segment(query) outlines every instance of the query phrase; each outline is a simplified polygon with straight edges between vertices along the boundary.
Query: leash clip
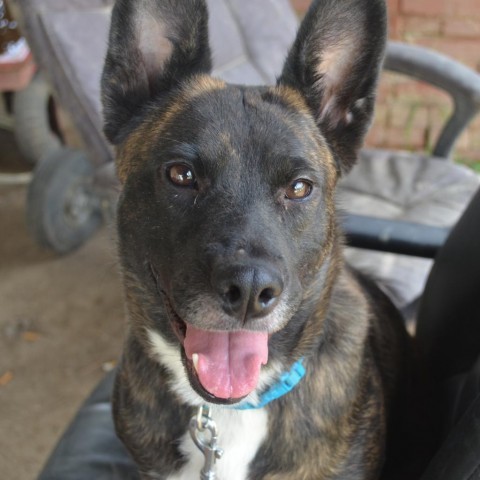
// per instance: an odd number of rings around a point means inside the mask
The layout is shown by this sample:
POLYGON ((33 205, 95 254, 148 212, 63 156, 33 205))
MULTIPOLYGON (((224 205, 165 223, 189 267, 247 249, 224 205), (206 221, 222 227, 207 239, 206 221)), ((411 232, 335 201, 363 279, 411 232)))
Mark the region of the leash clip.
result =
POLYGON ((200 473, 200 480, 216 480, 215 466, 216 460, 220 459, 224 452, 217 444, 218 434, 216 425, 211 416, 211 407, 207 405, 202 405, 198 410, 197 414, 192 417, 189 424, 189 429, 192 439, 197 447, 203 454, 205 458, 204 465, 200 473), (208 433, 210 436, 208 439, 208 433))

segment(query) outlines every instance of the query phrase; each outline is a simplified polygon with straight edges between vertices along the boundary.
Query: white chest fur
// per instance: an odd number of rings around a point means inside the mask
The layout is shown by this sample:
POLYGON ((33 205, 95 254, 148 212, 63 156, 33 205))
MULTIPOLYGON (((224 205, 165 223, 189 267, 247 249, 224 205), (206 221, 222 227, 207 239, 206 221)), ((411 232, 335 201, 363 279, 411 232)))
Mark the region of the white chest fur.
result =
MULTIPOLYGON (((246 480, 249 466, 267 433, 267 414, 264 409, 239 411, 223 409, 214 409, 212 415, 218 429, 219 435, 218 444, 224 451, 222 458, 216 462, 216 472, 218 480, 246 480)), ((200 478, 200 472, 204 464, 204 458, 187 433, 182 439, 180 449, 188 459, 187 464, 177 473, 169 476, 166 480, 195 480, 200 478)))
MULTIPOLYGON (((247 480, 248 467, 266 436, 268 428, 268 416, 265 409, 237 410, 212 406, 212 416, 218 430, 218 444, 224 451, 222 458, 216 462, 217 480, 247 480)), ((171 346, 161 335, 149 329, 148 334, 152 347, 152 353, 174 376, 171 386, 188 404, 198 406, 205 402, 191 388, 183 368, 178 347, 171 346)), ((187 433, 180 441, 180 449, 185 455, 188 461, 180 471, 167 477, 167 480, 196 480, 200 478, 200 472, 204 464, 204 457, 187 433)))

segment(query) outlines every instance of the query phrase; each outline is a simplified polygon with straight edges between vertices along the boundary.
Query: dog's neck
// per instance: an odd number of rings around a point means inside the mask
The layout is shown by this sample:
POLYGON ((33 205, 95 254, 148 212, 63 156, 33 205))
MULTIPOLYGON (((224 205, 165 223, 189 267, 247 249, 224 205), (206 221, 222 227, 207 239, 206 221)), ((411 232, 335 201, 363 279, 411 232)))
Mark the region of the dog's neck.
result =
POLYGON ((261 394, 257 403, 246 402, 232 408, 238 410, 246 410, 262 408, 287 394, 295 388, 304 377, 306 373, 305 368, 303 364, 304 360, 303 358, 294 363, 289 370, 281 374, 277 382, 270 386, 265 392, 261 394))

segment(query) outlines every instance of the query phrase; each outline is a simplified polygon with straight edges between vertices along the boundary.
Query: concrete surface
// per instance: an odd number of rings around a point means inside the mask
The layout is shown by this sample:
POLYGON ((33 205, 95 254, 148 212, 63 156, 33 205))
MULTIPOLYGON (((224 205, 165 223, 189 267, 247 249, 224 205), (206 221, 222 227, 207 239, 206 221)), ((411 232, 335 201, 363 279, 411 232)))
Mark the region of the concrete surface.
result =
MULTIPOLYGON (((29 235, 24 221, 26 186, 5 186, 0 184, 0 479, 5 480, 28 480, 35 479, 53 446, 83 400, 116 360, 121 348, 124 321, 122 296, 116 259, 113 228, 105 228, 75 254, 59 257, 37 247, 29 235)), ((29 169, 18 157, 11 135, 0 129, 0 173, 29 169)))

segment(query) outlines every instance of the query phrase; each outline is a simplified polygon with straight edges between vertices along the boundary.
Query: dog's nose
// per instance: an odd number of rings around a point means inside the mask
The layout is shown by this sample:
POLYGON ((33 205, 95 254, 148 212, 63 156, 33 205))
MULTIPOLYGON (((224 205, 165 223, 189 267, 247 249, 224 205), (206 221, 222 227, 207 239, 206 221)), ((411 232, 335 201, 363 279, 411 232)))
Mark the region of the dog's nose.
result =
POLYGON ((264 316, 271 312, 278 303, 283 291, 283 282, 280 273, 270 266, 230 265, 215 269, 212 276, 213 284, 220 297, 223 309, 229 314, 243 321, 264 316))

